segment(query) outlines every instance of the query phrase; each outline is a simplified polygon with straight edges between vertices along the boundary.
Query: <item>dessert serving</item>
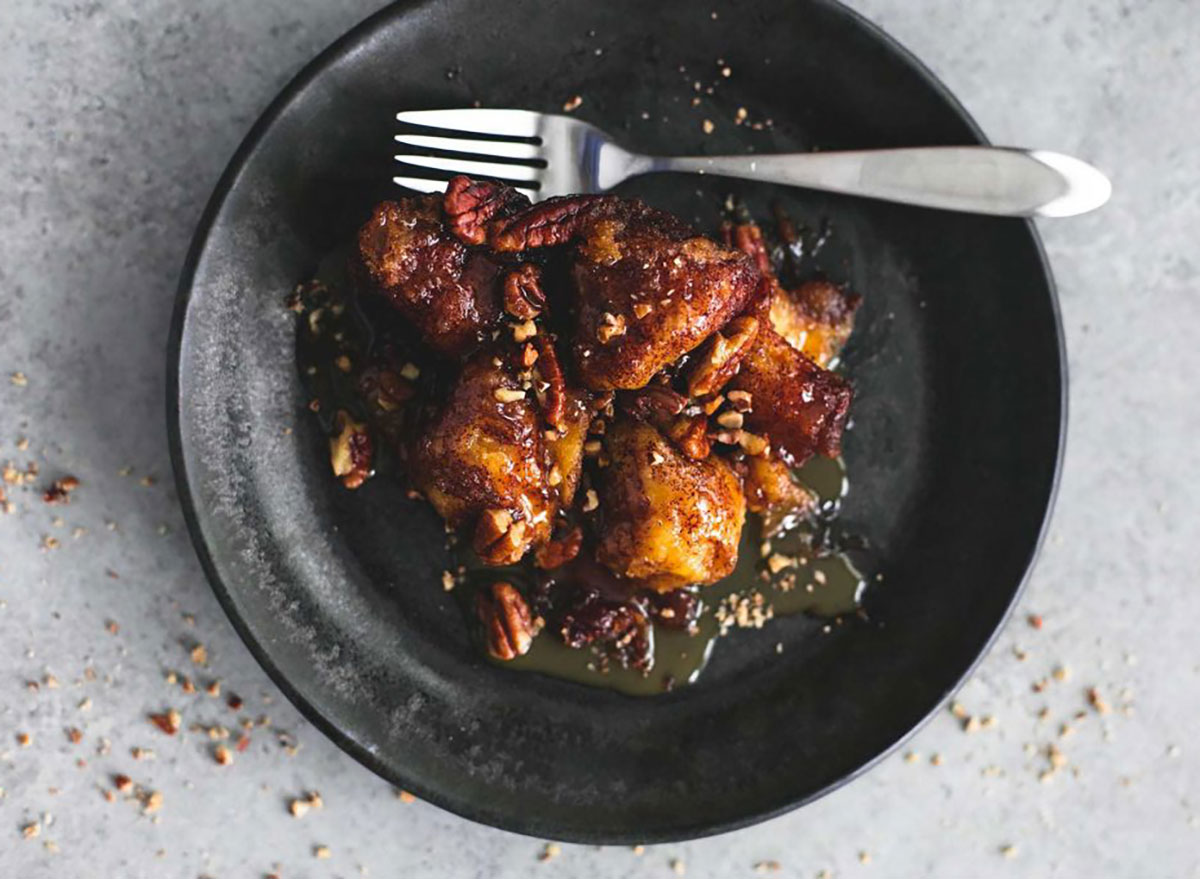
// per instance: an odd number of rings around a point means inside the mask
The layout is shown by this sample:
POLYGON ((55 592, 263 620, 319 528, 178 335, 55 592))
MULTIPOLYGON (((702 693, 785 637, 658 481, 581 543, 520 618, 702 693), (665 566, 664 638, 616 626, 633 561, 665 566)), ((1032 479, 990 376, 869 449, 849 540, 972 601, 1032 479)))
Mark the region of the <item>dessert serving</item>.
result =
POLYGON ((834 617, 855 609, 863 585, 831 523, 844 487, 838 456, 853 394, 850 383, 833 369, 850 333, 860 297, 825 279, 799 281, 801 239, 785 216, 777 223, 785 271, 777 274, 772 246, 753 222, 725 223, 717 240, 700 235, 674 216, 633 200, 606 195, 568 196, 534 204, 504 184, 456 177, 441 194, 382 202, 358 233, 342 279, 336 269, 296 290, 300 366, 328 432, 333 473, 347 489, 358 489, 376 472, 401 480, 444 519, 453 559, 439 587, 462 596, 488 655, 497 661, 637 692, 657 692, 694 679, 711 651, 713 638, 738 627, 761 628, 773 615, 803 610, 834 617))

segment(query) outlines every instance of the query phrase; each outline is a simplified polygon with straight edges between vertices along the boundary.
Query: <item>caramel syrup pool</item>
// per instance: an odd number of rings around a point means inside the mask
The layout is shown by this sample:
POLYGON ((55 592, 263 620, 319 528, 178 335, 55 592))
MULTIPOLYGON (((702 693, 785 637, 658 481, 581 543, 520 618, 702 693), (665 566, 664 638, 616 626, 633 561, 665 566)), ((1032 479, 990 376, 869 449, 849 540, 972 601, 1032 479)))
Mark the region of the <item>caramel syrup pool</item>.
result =
MULTIPOLYGON (((647 674, 604 661, 596 650, 569 648, 548 631, 535 638, 530 652, 514 660, 496 663, 510 669, 542 673, 588 685, 604 687, 639 696, 656 695, 698 680, 722 636, 721 608, 732 622, 725 634, 736 633, 736 605, 746 601, 751 627, 755 618, 770 626, 767 614, 774 617, 803 613, 830 619, 858 611, 866 581, 845 552, 819 552, 814 546, 815 528, 805 521, 773 536, 764 547, 762 518, 748 513, 741 538, 737 566, 729 576, 699 591, 703 605, 694 634, 651 624, 654 664, 647 674), (768 564, 773 560, 778 570, 772 574, 768 564), (755 595, 761 596, 761 605, 755 605, 755 595)), ((849 488, 842 460, 815 458, 796 472, 800 482, 818 495, 822 508, 835 511, 849 488)), ((490 582, 501 579, 493 569, 477 569, 468 573, 468 579, 490 582)))
MULTIPOLYGON (((536 637, 528 654, 498 665, 515 671, 534 672, 639 696, 655 695, 697 681, 722 636, 744 627, 770 626, 770 618, 804 613, 830 620, 857 611, 867 582, 846 553, 819 540, 819 529, 830 527, 849 488, 843 461, 815 457, 793 474, 820 499, 817 519, 790 523, 764 543, 762 517, 748 512, 740 541, 737 567, 729 576, 700 590, 702 608, 693 633, 650 624, 654 661, 648 674, 606 661, 599 648, 569 648, 548 629, 536 637)), ((297 332, 297 364, 310 396, 319 401, 319 419, 327 432, 332 430, 332 414, 339 408, 356 408, 353 377, 334 365, 340 354, 350 354, 357 360, 370 348, 371 329, 345 295, 344 253, 338 252, 323 260, 317 276, 321 287, 316 297, 296 295, 288 306, 300 316, 297 332)), ((526 586, 532 581, 531 567, 485 568, 461 542, 450 549, 457 564, 465 568, 460 586, 455 590, 467 619, 474 622, 473 601, 476 589, 502 579, 526 586)), ((396 479, 384 453, 376 476, 396 479)))

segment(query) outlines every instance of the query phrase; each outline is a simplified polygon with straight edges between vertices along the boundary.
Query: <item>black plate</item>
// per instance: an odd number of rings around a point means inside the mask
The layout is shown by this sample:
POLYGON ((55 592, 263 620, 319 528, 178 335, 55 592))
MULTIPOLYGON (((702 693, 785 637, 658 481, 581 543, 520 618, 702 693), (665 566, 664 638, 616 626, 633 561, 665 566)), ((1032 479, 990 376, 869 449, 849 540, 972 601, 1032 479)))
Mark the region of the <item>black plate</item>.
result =
POLYGON ((928 71, 876 28, 832 2, 768 2, 448 0, 394 5, 365 22, 316 59, 269 108, 236 154, 204 214, 182 277, 170 353, 170 432, 179 488, 199 555, 220 599, 257 659, 313 722, 367 766, 419 796, 469 818, 538 836, 593 842, 648 842, 697 836, 746 825, 811 800, 866 769, 919 725, 969 671, 1006 617, 1035 554, 1055 487, 1062 445, 1065 383, 1061 331, 1049 269, 1031 223, 930 211, 706 177, 662 176, 622 189, 713 229, 724 197, 733 192, 764 218, 774 197, 811 225, 829 220, 834 236, 813 267, 852 284, 866 299, 846 364, 859 392, 845 449, 853 484, 845 519, 871 540, 884 579, 868 593, 871 623, 842 626, 825 636, 818 622, 796 617, 724 640, 700 684, 654 699, 639 699, 494 667, 483 660, 457 607, 439 585, 444 562, 440 522, 381 479, 354 494, 338 488, 295 372, 293 317, 283 298, 333 244, 349 235, 376 200, 397 194, 390 183, 392 116, 398 109, 486 104, 556 111, 573 94, 584 96, 579 114, 645 151, 678 152, 860 148, 985 142, 976 125, 928 71), (760 133, 732 123, 740 106, 774 126, 760 133), (689 106, 696 81, 718 84, 699 109, 689 106))

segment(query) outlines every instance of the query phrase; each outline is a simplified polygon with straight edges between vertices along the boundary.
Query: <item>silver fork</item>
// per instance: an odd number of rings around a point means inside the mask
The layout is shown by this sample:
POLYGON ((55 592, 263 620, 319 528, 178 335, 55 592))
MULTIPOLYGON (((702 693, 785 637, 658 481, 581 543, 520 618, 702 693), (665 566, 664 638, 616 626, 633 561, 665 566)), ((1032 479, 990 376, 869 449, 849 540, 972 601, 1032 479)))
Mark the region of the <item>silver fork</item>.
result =
POLYGON ((422 176, 432 171, 506 180, 538 202, 553 196, 606 191, 631 176, 663 171, 721 175, 875 198, 914 205, 992 215, 1058 217, 1080 214, 1102 206, 1111 194, 1111 183, 1099 170, 1081 160, 1057 152, 988 147, 927 147, 864 151, 726 156, 666 157, 641 155, 624 149, 596 127, 574 117, 521 110, 487 109, 445 109, 401 112, 396 118, 407 126, 421 126, 424 131, 406 131, 395 136, 402 150, 395 158, 411 167, 395 183, 422 192, 442 191, 446 180, 422 176), (412 146, 428 152, 410 152, 412 146))

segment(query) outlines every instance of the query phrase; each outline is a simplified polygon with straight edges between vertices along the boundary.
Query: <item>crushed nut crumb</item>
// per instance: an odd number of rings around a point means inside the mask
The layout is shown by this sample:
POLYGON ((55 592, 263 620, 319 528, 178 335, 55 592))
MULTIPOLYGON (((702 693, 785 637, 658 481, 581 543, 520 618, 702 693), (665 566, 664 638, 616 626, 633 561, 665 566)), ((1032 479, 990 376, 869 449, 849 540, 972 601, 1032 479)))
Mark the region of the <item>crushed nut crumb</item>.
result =
POLYGON ((55 481, 43 494, 43 502, 53 505, 69 503, 71 492, 80 486, 80 482, 75 476, 65 476, 55 481))
POLYGON ((501 403, 510 403, 519 401, 525 398, 525 391, 516 389, 501 388, 497 388, 493 393, 494 398, 501 403))
POLYGON ((767 559, 767 564, 768 568, 772 574, 777 574, 781 571, 794 566, 796 562, 796 558, 778 553, 773 553, 767 559))
POLYGON ((155 813, 161 808, 163 801, 163 795, 158 791, 150 791, 143 797, 143 811, 146 815, 155 813))
POLYGON ((517 324, 513 324, 512 329, 514 340, 518 343, 523 343, 538 334, 538 330, 537 326, 532 319, 517 324))
POLYGON ((744 417, 741 412, 733 410, 729 410, 721 413, 717 416, 716 420, 719 425, 728 429, 739 429, 743 427, 744 417))
POLYGON ((176 709, 169 709, 167 712, 149 715, 151 722, 168 735, 174 735, 179 731, 181 723, 181 715, 176 709))
POLYGON ((622 315, 615 315, 609 312, 603 312, 601 323, 596 332, 598 340, 603 344, 607 344, 614 338, 625 335, 627 331, 626 318, 622 315))

